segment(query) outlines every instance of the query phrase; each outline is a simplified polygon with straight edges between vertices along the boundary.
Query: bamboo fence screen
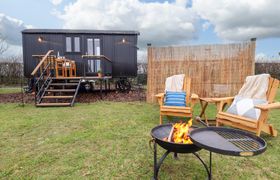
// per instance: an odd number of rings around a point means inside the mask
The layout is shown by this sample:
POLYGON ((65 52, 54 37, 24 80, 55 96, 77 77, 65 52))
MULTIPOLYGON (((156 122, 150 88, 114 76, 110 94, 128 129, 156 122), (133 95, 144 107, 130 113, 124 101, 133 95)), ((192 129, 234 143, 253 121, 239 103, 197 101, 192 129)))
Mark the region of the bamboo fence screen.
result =
POLYGON ((147 91, 146 102, 156 102, 155 96, 157 93, 164 92, 165 86, 165 81, 167 77, 177 74, 184 74, 192 78, 191 87, 191 92, 197 94, 201 97, 218 97, 231 96, 237 94, 243 83, 246 76, 254 74, 255 52, 255 40, 240 43, 230 44, 190 46, 178 47, 158 47, 148 46, 148 70, 147 91))

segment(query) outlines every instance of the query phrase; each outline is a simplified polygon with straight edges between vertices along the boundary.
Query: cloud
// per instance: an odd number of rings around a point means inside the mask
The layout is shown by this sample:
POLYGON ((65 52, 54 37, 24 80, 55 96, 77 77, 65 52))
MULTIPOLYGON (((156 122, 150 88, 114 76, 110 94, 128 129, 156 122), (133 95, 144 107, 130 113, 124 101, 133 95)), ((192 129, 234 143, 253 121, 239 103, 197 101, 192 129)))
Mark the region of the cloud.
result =
POLYGON ((261 52, 261 53, 256 54, 255 59, 256 61, 260 61, 264 59, 268 59, 268 56, 266 54, 261 52))
POLYGON ((260 38, 275 37, 280 37, 280 6, 278 0, 226 0, 228 1, 222 0, 192 0, 192 7, 193 11, 197 12, 202 19, 208 20, 213 26, 214 24, 214 29, 218 36, 224 39, 231 40, 247 40, 254 37, 260 38))
POLYGON ((137 56, 137 62, 142 62, 140 63, 145 62, 147 61, 147 50, 145 49, 140 49, 139 51, 138 49, 137 56))
POLYGON ((211 25, 211 23, 207 21, 208 22, 204 22, 202 25, 203 30, 206 31, 208 28, 209 30, 209 28, 211 25))
POLYGON ((56 6, 62 3, 63 0, 49 0, 52 4, 56 6))
POLYGON ((257 54, 256 53, 255 60, 257 62, 279 62, 279 56, 274 56, 268 55, 262 52, 261 52, 257 54))
POLYGON ((23 21, 10 17, 0 13, 0 30, 1 36, 3 36, 8 44, 18 46, 18 45, 22 45, 21 31, 26 28, 30 27, 32 26, 25 25, 23 22, 23 21))
POLYGON ((192 9, 187 7, 189 1, 185 0, 180 0, 170 3, 166 1, 164 3, 154 2, 143 2, 139 0, 97 0, 93 1, 83 0, 78 0, 74 3, 71 3, 66 6, 63 11, 60 12, 56 11, 55 15, 64 22, 63 28, 89 29, 124 30, 135 30, 140 31, 139 44, 140 48, 145 47, 147 43, 151 43, 154 45, 164 45, 181 44, 196 37, 197 28, 196 30, 197 17, 195 13, 192 9))
POLYGON ((7 51, 4 52, 0 57, 1 58, 2 56, 2 58, 4 57, 5 58, 13 56, 20 56, 21 58, 22 52, 22 46, 20 45, 9 45, 7 51))

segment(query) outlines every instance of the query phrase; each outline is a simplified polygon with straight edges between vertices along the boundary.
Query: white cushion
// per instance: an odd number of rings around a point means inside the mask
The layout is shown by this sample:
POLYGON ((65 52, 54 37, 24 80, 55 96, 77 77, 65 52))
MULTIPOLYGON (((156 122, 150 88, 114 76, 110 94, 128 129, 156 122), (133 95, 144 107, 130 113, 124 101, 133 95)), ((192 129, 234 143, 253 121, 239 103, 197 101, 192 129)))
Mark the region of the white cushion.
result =
POLYGON ((258 120, 260 115, 260 110, 256 108, 253 107, 256 105, 264 104, 268 104, 268 102, 264 99, 256 99, 246 98, 239 96, 235 96, 234 100, 230 107, 228 108, 226 112, 228 113, 237 115, 245 117, 256 120, 258 120))

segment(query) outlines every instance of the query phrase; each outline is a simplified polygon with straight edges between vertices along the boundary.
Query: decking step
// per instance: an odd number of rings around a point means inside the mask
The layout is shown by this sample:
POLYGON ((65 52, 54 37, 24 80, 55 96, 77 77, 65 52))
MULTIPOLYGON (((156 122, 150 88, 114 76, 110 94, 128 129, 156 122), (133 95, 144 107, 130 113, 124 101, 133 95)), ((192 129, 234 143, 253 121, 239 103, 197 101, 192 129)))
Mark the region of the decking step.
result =
POLYGON ((75 96, 44 96, 41 98, 46 99, 70 99, 74 97, 75 96))
POLYGON ((64 106, 71 106, 71 103, 39 103, 41 104, 36 104, 36 106, 41 107, 49 107, 64 106))
POLYGON ((46 92, 74 92, 77 90, 73 89, 50 89, 46 90, 46 92))
POLYGON ((54 77, 51 79, 58 80, 79 80, 84 77, 54 77))
POLYGON ((77 83, 51 83, 50 86, 76 86, 79 84, 77 83))

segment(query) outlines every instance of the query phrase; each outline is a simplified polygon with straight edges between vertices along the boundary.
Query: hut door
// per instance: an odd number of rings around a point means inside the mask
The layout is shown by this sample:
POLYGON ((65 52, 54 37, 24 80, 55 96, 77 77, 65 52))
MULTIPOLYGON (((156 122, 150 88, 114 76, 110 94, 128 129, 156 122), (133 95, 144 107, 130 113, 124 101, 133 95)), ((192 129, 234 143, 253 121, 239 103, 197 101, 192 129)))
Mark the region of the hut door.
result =
MULTIPOLYGON (((89 55, 93 55, 100 56, 101 49, 100 43, 101 45, 99 38, 87 38, 87 54, 89 55)), ((98 71, 101 70, 101 64, 99 59, 89 59, 88 62, 88 71, 89 73, 93 73, 98 71)))

